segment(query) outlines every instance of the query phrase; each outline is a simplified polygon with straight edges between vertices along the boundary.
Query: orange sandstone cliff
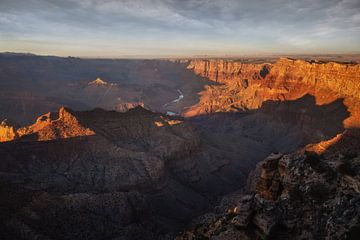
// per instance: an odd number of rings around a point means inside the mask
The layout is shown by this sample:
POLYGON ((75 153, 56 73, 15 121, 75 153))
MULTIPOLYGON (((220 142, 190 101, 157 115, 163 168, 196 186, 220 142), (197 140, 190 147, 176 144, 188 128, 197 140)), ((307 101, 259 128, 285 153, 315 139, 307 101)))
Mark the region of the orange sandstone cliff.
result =
POLYGON ((313 95, 316 99, 316 104, 321 105, 330 103, 338 99, 344 99, 344 103, 350 113, 350 117, 344 121, 344 127, 349 128, 360 127, 360 64, 347 64, 331 62, 324 63, 320 62, 311 62, 300 60, 294 60, 286 58, 281 58, 275 63, 250 64, 227 60, 191 60, 187 68, 192 70, 197 74, 219 83, 218 85, 208 86, 200 93, 200 102, 187 110, 184 114, 186 116, 191 116, 208 113, 256 109, 262 106, 263 102, 269 100, 282 101, 298 99, 307 94, 313 95))

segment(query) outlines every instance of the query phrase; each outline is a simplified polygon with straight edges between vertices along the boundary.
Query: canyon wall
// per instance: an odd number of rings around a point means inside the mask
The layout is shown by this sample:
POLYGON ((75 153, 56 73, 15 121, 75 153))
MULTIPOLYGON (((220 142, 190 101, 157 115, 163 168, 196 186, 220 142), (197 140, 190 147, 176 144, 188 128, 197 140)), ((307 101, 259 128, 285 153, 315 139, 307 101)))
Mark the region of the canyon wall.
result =
POLYGON ((185 111, 184 116, 193 116, 207 113, 257 109, 262 106, 264 102, 268 100, 283 101, 299 99, 307 94, 314 96, 318 105, 328 104, 338 99, 342 99, 351 115, 343 122, 346 128, 360 127, 360 64, 347 64, 331 62, 326 63, 318 62, 309 62, 301 60, 294 60, 286 58, 280 58, 276 63, 248 64, 228 60, 193 60, 189 62, 188 69, 193 70, 196 74, 218 83, 211 86, 206 86, 204 90, 200 93, 200 102, 185 111))

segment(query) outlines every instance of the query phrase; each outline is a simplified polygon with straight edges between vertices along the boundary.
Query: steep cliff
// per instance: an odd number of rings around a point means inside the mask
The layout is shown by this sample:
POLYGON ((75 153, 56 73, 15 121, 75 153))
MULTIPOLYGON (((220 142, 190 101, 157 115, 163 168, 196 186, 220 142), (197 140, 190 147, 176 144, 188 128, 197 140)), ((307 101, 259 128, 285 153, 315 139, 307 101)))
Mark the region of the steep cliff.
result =
POLYGON ((344 103, 351 114, 348 119, 344 120, 344 125, 348 128, 360 126, 360 73, 360 64, 347 64, 331 62, 326 63, 318 62, 309 62, 301 60, 295 60, 284 58, 280 58, 276 63, 272 64, 268 63, 258 64, 246 64, 234 61, 218 60, 194 60, 189 63, 188 68, 193 70, 197 74, 219 83, 218 85, 208 86, 200 94, 200 102, 186 111, 184 116, 192 116, 207 113, 223 111, 233 111, 253 109, 257 109, 267 100, 283 101, 299 99, 306 94, 313 95, 316 99, 318 105, 328 104, 338 99, 344 99, 344 103))

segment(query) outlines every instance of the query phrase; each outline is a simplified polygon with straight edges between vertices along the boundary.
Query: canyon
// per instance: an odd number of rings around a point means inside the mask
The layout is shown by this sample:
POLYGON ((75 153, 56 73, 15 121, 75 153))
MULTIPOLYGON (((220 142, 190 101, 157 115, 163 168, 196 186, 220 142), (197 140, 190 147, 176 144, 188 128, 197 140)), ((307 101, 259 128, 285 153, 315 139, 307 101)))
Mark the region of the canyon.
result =
POLYGON ((0 228, 3 239, 287 239, 357 239, 360 229, 360 131, 360 64, 356 63, 283 58, 242 61, 231 59, 138 60, 88 59, 11 55, 1 54, 0 59, 0 119, 4 119, 0 126, 0 228))

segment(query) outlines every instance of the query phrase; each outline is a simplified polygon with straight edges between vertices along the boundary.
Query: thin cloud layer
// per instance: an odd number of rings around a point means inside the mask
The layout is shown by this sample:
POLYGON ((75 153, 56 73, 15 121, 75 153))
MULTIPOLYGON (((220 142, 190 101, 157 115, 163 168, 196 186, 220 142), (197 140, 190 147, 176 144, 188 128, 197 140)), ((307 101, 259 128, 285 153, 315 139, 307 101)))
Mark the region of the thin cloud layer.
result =
POLYGON ((46 54, 89 56, 121 56, 138 55, 161 56, 180 56, 206 54, 215 55, 261 53, 333 53, 356 52, 360 51, 360 2, 356 0, 324 0, 320 1, 260 0, 246 1, 234 0, 88 0, 0 0, 0 51, 22 51, 46 54))

